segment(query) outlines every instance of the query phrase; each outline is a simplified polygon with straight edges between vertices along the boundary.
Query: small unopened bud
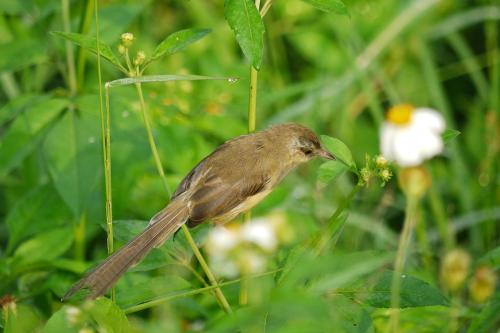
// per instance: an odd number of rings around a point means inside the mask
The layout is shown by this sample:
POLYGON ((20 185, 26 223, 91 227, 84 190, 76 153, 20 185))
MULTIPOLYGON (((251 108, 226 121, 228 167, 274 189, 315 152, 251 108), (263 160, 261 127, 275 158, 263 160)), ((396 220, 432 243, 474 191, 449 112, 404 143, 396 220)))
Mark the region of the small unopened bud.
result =
POLYGON ((415 197, 420 198, 424 195, 431 184, 431 180, 430 176, 426 170, 422 167, 418 166, 419 167, 410 167, 401 169, 398 179, 400 186, 406 194, 406 195, 415 197))
POLYGON ((366 184, 370 181, 371 175, 372 175, 371 170, 366 167, 365 167, 361 169, 360 173, 361 181, 365 184, 366 184))
POLYGON ((493 294, 495 290, 496 280, 496 276, 494 271, 490 268, 486 266, 482 266, 477 269, 472 279, 469 284, 469 293, 473 301, 477 303, 483 303, 489 299, 493 294))
POLYGON ((382 169, 379 174, 380 177, 384 183, 389 181, 390 180, 392 176, 392 172, 389 169, 385 168, 386 169, 382 169))
POLYGON ((454 249, 447 253, 444 257, 441 264, 440 272, 440 276, 441 282, 444 288, 450 291, 456 291, 462 286, 464 282, 467 277, 471 260, 469 254, 465 251, 461 249, 454 249))
POLYGON ((66 308, 66 318, 68 323, 72 326, 74 326, 82 319, 81 314, 81 310, 78 308, 74 306, 68 306, 70 307, 66 308))
POLYGON ((134 39, 134 35, 131 33, 126 32, 128 33, 123 33, 121 36, 121 42, 124 47, 129 48, 133 43, 134 39))
POLYGON ((134 65, 137 66, 142 65, 144 62, 146 57, 144 52, 142 51, 138 51, 140 52, 137 52, 136 56, 133 61, 134 65))
POLYGON ((125 54, 126 50, 125 46, 124 46, 121 44, 118 45, 118 50, 119 54, 123 54, 121 55, 125 54))
POLYGON ((378 168, 382 168, 381 169, 386 167, 388 163, 387 159, 380 155, 378 155, 375 159, 375 163, 378 168))

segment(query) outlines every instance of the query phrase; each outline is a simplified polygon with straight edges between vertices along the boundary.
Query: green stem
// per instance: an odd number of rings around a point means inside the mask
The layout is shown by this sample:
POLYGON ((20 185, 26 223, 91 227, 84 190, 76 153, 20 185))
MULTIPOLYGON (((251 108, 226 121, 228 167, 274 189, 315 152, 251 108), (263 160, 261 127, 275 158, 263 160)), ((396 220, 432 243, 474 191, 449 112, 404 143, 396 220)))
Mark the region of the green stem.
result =
POLYGON ((241 277, 240 287, 239 300, 239 304, 240 306, 244 306, 248 304, 248 292, 249 288, 248 287, 249 283, 248 274, 244 272, 241 277))
MULTIPOLYGON (((86 7, 81 20, 79 30, 81 34, 87 34, 90 28, 92 13, 96 5, 94 0, 86 0, 86 7)), ((81 88, 83 86, 85 66, 86 60, 86 51, 83 47, 79 47, 78 53, 77 74, 77 86, 81 88)))
POLYGON ((411 237, 417 220, 418 200, 415 196, 407 195, 406 210, 406 214, 402 232, 400 238, 394 266, 394 272, 392 280, 391 297, 391 310, 389 328, 390 326, 390 332, 397 333, 399 332, 399 316, 401 280, 401 275, 403 271, 406 257, 410 246, 411 237))
MULTIPOLYGON (((212 286, 217 286, 218 284, 215 278, 203 256, 198 248, 187 227, 184 223, 181 228, 189 244, 192 249, 194 254, 212 286)), ((226 313, 232 313, 232 310, 227 300, 219 287, 214 289, 215 296, 226 313)))
POLYGON ((167 192, 169 198, 171 195, 171 191, 168 184, 162 165, 160 157, 158 151, 157 146, 154 139, 150 122, 146 109, 145 103, 143 95, 141 82, 135 84, 140 101, 140 104, 145 125, 149 144, 152 152, 156 167, 165 188, 167 192))
POLYGON ((74 232, 75 238, 74 243, 75 241, 74 255, 75 259, 79 261, 83 261, 84 260, 85 248, 85 239, 86 219, 86 215, 87 214, 83 213, 78 220, 75 225, 75 229, 74 232))
MULTIPOLYGON (((153 135, 149 119, 147 115, 142 89, 140 82, 135 84, 138 93, 146 129, 150 148, 153 154, 156 166, 169 197, 170 197, 171 193, 166 179, 153 135)), ((212 286, 216 286, 217 282, 214 276, 204 258, 193 239, 186 225, 184 223, 181 228, 194 254, 212 286)), ((223 309, 228 313, 232 312, 231 308, 220 288, 216 287, 214 290, 216 298, 223 309)))
MULTIPOLYGON (((75 66, 73 47, 72 43, 68 39, 65 42, 66 55, 66 59, 68 72, 68 83, 71 96, 73 98, 77 91, 77 86, 75 66)), ((70 23, 69 0, 61 0, 62 10, 62 19, 63 23, 64 31, 69 33, 71 30, 70 23)))
POLYGON ((251 67, 250 72, 250 86, 249 96, 248 119, 248 133, 253 133, 256 128, 256 109, 257 91, 257 87, 258 71, 253 67, 251 67))
MULTIPOLYGON (((214 285, 185 292, 181 292, 157 298, 153 300, 124 309, 125 314, 136 312, 149 308, 171 300, 186 297, 191 296, 213 290, 224 286, 236 284, 241 282, 241 278, 233 280, 214 285)), ((270 275, 275 274, 282 270, 277 268, 277 270, 256 274, 249 276, 249 278, 256 278, 270 275)))
POLYGON ((323 252, 330 241, 332 237, 337 235, 343 226, 345 222, 345 220, 339 218, 341 214, 348 206, 354 197, 357 193, 363 186, 359 183, 355 186, 354 186, 349 194, 341 203, 337 208, 333 215, 329 218, 327 227, 322 231, 317 242, 314 247, 314 251, 315 255, 319 255, 323 252))

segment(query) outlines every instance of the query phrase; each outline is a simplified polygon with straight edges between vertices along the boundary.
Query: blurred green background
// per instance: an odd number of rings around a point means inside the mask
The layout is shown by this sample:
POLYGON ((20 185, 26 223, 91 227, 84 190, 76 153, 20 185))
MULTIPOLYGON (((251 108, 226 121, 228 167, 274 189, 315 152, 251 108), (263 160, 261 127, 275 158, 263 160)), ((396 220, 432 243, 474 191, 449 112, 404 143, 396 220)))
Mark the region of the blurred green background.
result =
MULTIPOLYGON (((323 12, 299 0, 275 1, 265 18, 265 53, 258 80, 257 129, 290 121, 307 125, 318 133, 338 137, 350 147, 358 164, 363 164, 366 154, 378 154, 378 132, 388 106, 403 103, 432 107, 444 114, 448 127, 462 134, 446 146, 445 154, 426 165, 433 183, 420 209, 417 241, 409 258, 407 272, 441 290, 438 271, 441 256, 456 246, 466 249, 473 258, 473 267, 486 262, 496 270, 500 265, 499 235, 500 205, 500 124, 499 1, 346 0, 349 16, 323 12)), ((0 1, 0 298, 5 311, 1 323, 6 332, 38 331, 54 313, 59 315, 45 331, 76 331, 65 322, 59 298, 78 277, 106 255, 103 177, 96 56, 73 45, 77 81, 76 94, 71 93, 64 40, 49 33, 64 30, 63 1, 53 0, 0 1), (10 296, 16 298, 17 314, 8 307, 10 296)), ((144 74, 192 74, 240 78, 236 84, 224 81, 192 81, 144 84, 145 99, 167 178, 172 190, 195 164, 225 140, 246 133, 249 80, 249 67, 224 17, 224 1, 129 1, 99 1, 100 38, 116 51, 122 32, 132 32, 136 38, 131 53, 142 50, 148 55, 169 33, 188 28, 210 28, 212 32, 183 51, 153 63, 144 74)), ((255 307, 244 308, 236 317, 226 319, 209 292, 173 300, 149 310, 131 314, 125 326, 108 327, 108 331, 181 332, 201 330, 234 331, 237 323, 251 329, 254 319, 277 311, 268 332, 384 332, 386 310, 363 302, 363 294, 313 295, 290 286, 273 294, 273 301, 261 301, 274 284, 270 276, 255 285, 255 307), (273 308, 262 315, 263 305, 273 308)), ((151 156, 136 91, 131 87, 111 88, 112 178, 113 214, 118 242, 124 242, 168 201, 151 156)), ((373 284, 390 265, 404 216, 404 198, 395 180, 383 187, 369 186, 352 201, 348 221, 337 244, 318 265, 332 268, 326 274, 336 281, 335 287, 353 290, 373 284)), ((285 215, 296 239, 272 258, 277 269, 294 248, 317 232, 355 184, 352 175, 345 175, 328 185, 317 182, 318 161, 301 167, 252 212, 255 217, 278 211, 285 215)), ((192 257, 180 234, 121 280, 117 288, 117 303, 122 309, 170 292, 203 287, 180 262, 189 263, 192 257)), ((461 333, 475 328, 479 332, 495 331, 500 307, 498 292, 487 305, 472 304, 465 289, 451 298, 451 305, 411 307, 403 312, 404 332, 446 332, 450 308, 457 309, 461 333)), ((69 1, 70 31, 92 35, 96 33, 92 1, 69 1)), ((103 82, 120 78, 124 75, 102 59, 103 82)), ((114 324, 127 320, 119 310, 105 303, 114 324)), ((232 303, 237 304, 237 284, 223 289, 232 303)), ((94 323, 91 330, 107 324, 87 310, 94 323)), ((193 231, 201 243, 206 228, 193 231)), ((305 271, 315 272, 313 267, 304 266, 305 271)))

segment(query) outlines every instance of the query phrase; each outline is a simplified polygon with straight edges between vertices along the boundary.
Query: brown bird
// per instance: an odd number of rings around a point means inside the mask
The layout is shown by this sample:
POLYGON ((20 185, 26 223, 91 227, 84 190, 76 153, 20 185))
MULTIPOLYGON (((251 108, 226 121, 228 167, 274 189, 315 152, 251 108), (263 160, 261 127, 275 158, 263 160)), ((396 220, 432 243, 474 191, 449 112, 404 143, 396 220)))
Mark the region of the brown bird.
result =
POLYGON ((104 294, 131 266, 137 263, 154 247, 158 247, 185 223, 191 228, 209 219, 217 224, 231 221, 240 214, 250 209, 268 195, 283 178, 295 167, 316 157, 334 159, 334 156, 322 147, 317 135, 307 128, 297 124, 284 124, 271 127, 266 130, 252 134, 239 136, 224 143, 195 166, 183 180, 173 195, 171 202, 153 217, 145 230, 120 249, 115 252, 81 279, 64 295, 63 300, 67 299, 82 287, 90 289, 89 298, 94 298, 104 294))

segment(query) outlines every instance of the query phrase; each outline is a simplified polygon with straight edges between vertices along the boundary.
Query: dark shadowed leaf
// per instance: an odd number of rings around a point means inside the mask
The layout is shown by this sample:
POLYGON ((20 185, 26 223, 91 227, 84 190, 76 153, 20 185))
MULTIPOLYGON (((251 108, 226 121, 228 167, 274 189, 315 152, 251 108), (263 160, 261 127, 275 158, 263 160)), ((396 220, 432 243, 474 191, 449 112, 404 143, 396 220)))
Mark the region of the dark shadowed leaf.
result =
POLYGON ((91 96, 77 100, 81 111, 77 116, 75 112, 69 112, 55 125, 47 136, 44 146, 44 151, 49 170, 55 186, 61 196, 76 216, 80 216, 87 205, 91 194, 96 185, 101 168, 101 152, 98 115, 95 109, 89 109, 89 105, 98 104, 91 96))
POLYGON ((163 56, 167 56, 181 51, 185 49, 186 47, 202 38, 212 30, 209 29, 188 29, 175 32, 170 35, 161 42, 155 50, 152 56, 147 62, 155 60, 163 56))
POLYGON ((67 105, 68 101, 63 99, 44 99, 35 104, 31 105, 18 115, 0 139, 0 177, 5 176, 11 169, 15 167, 29 154, 34 150, 41 138, 42 133, 46 126, 50 124, 54 119, 63 109, 67 105))
POLYGON ((303 0, 303 1, 308 3, 318 9, 322 11, 330 13, 334 13, 343 15, 347 15, 348 13, 347 8, 343 1, 339 0, 303 0))
POLYGON ((19 241, 35 234, 67 224, 71 218, 71 213, 54 188, 48 185, 38 187, 24 195, 9 212, 6 219, 6 224, 9 234, 7 252, 12 251, 19 241))
MULTIPOLYGON (((441 293, 438 289, 419 279, 403 274, 400 278, 401 287, 400 300, 400 308, 441 305, 446 306, 450 303, 441 293)), ((366 303, 374 307, 385 308, 390 308, 391 290, 393 271, 386 271, 371 291, 368 298, 366 299, 366 303)))
MULTIPOLYGON (((92 53, 97 54, 97 47, 96 38, 90 36, 84 35, 77 33, 71 33, 67 32, 53 31, 52 34, 66 39, 82 47, 87 50, 91 51, 92 53)), ((99 52, 101 56, 119 68, 123 68, 119 60, 109 46, 101 42, 99 44, 99 52)))
POLYGON ((26 67, 27 66, 43 62, 47 60, 46 44, 41 41, 33 40, 16 40, 6 44, 0 44, 0 49, 2 50, 0 53, 0 72, 5 71, 16 71, 26 67))
POLYGON ((500 295, 498 294, 486 304, 479 314, 472 322, 466 333, 475 333, 492 332, 495 331, 491 329, 495 328, 498 329, 498 324, 500 321, 500 315, 499 317, 500 309, 500 295))
POLYGON ((478 263, 486 265, 494 269, 499 269, 500 267, 500 246, 496 248, 490 251, 489 251, 478 260, 478 263))
POLYGON ((339 160, 351 169, 356 170, 356 165, 353 159, 352 154, 349 148, 340 140, 336 138, 330 137, 322 134, 321 138, 322 142, 326 149, 334 155, 339 160))
POLYGON ((224 11, 226 19, 234 33, 235 37, 247 59, 249 59, 253 67, 258 70, 262 61, 263 55, 263 46, 264 48, 263 36, 265 29, 262 19, 255 5, 254 1, 250 0, 226 0, 224 6, 224 11))
POLYGON ((344 173, 349 168, 345 164, 335 160, 333 161, 329 161, 322 164, 318 170, 318 181, 322 183, 328 183, 334 181, 338 177, 344 173))

